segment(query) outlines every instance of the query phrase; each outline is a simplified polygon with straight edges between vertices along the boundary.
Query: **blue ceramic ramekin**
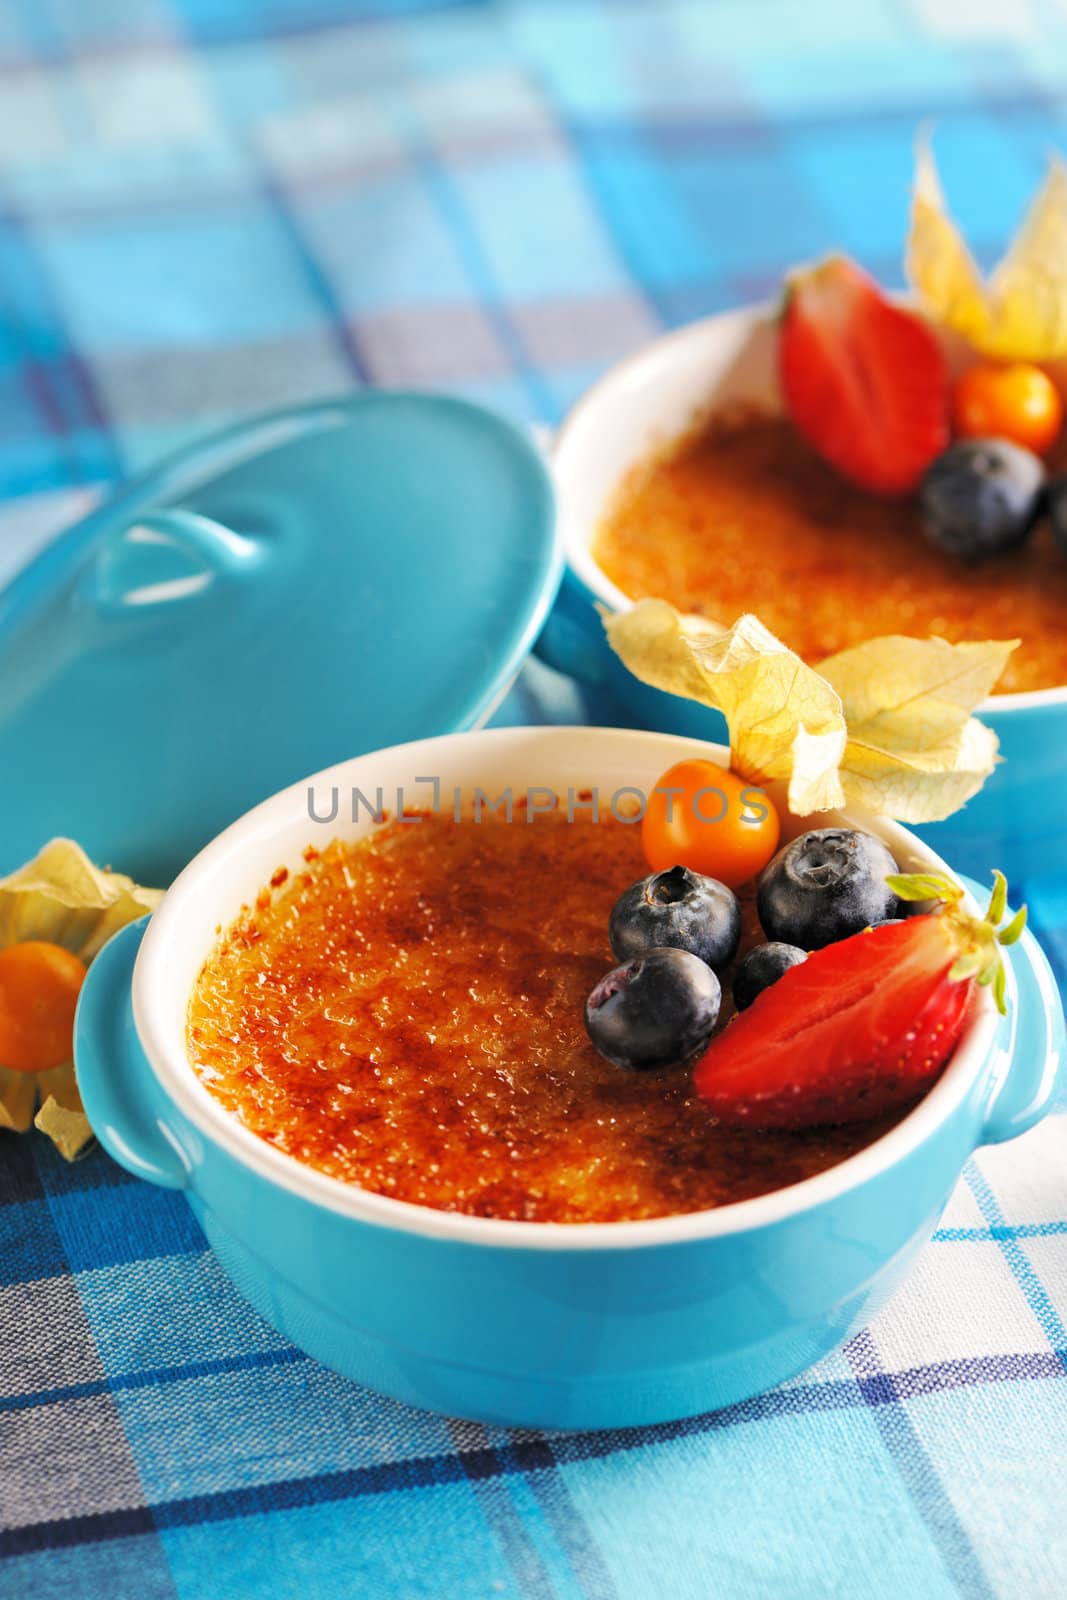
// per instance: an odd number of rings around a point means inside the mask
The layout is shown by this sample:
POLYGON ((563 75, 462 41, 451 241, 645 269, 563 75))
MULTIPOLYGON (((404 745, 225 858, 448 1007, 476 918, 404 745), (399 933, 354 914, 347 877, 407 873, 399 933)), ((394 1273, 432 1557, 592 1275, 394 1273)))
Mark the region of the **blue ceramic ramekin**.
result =
MULTIPOLYGON (((590 683, 605 684, 646 727, 716 740, 725 738, 725 726, 719 714, 640 684, 608 648, 596 606, 624 610, 631 602, 598 567, 590 552, 595 533, 626 475, 705 416, 735 409, 782 410, 776 375, 777 321, 769 307, 758 306, 707 318, 661 338, 609 372, 580 399, 565 420, 551 448, 560 530, 568 565, 557 601, 536 650, 555 667, 590 683)), ((999 866, 1014 884, 1067 872, 1067 686, 1046 691, 994 696, 981 709, 980 716, 998 733, 1003 761, 975 799, 948 821, 920 828, 919 835, 962 871, 983 877, 991 865, 999 866)), ((962 360, 961 350, 949 345, 950 360, 962 360)), ((753 562, 761 559, 754 541, 753 562)))
MULTIPOLYGON (((596 787, 604 799, 624 784, 649 788, 670 762, 707 747, 653 733, 541 727, 451 735, 358 758, 269 799, 221 834, 179 877, 153 919, 119 933, 90 967, 76 1021, 76 1062, 83 1097, 94 1128, 114 1159, 151 1182, 184 1190, 223 1266, 256 1309, 295 1344, 342 1373, 414 1405, 485 1421, 565 1429, 649 1424, 737 1402, 794 1375, 838 1344, 889 1295, 933 1229, 966 1160, 978 1144, 1012 1138, 1038 1121, 1050 1098, 1064 1041, 1062 1007, 1046 961, 1029 935, 1010 952, 1010 1013, 1001 1020, 984 993, 975 1020, 942 1078, 918 1108, 887 1135, 841 1165, 791 1188, 710 1212, 628 1223, 570 1226, 510 1222, 441 1213, 362 1191, 313 1171, 253 1135, 212 1098, 188 1065, 184 1042, 187 996, 217 934, 281 864, 296 868, 307 845, 366 830, 366 812, 353 824, 346 802, 353 788, 422 794, 435 776, 447 806, 453 790, 596 787), (321 816, 339 795, 339 818, 325 826, 309 820, 309 790, 321 816)), ((867 822, 887 840, 903 867, 941 868, 941 862, 900 827, 867 822)))

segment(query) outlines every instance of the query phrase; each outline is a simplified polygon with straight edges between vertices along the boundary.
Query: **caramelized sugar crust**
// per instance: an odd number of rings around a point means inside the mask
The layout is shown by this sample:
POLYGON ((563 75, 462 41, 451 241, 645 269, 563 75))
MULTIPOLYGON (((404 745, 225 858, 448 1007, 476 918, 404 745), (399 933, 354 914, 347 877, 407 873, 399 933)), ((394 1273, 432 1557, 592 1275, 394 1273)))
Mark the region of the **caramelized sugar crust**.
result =
MULTIPOLYGON (((869 1143, 897 1119, 794 1135, 721 1130, 692 1092, 687 1070, 634 1076, 611 1066, 589 1044, 582 1021, 585 998, 596 980, 614 964, 606 937, 608 914, 619 893, 646 872, 635 825, 552 812, 529 824, 517 810, 513 824, 486 814, 480 823, 427 816, 420 824, 387 823, 366 839, 309 853, 306 869, 287 881, 282 873, 223 936, 198 977, 188 1012, 187 1043, 192 1066, 215 1098, 258 1136, 326 1174, 378 1193, 440 1209, 500 1218, 572 1223, 657 1217, 713 1207, 781 1188, 829 1167, 869 1143)), ((759 938, 751 896, 745 897, 745 949, 759 938)))
POLYGON ((1055 549, 1048 526, 1040 527, 1025 549, 973 566, 933 550, 923 536, 915 500, 883 500, 852 487, 819 460, 787 420, 749 415, 714 422, 629 476, 594 545, 594 557, 607 576, 631 599, 658 597, 728 625, 750 610, 810 664, 865 639, 891 633, 963 639, 1022 639, 998 686, 1000 693, 1052 687, 1067 683, 1067 557, 1055 549))

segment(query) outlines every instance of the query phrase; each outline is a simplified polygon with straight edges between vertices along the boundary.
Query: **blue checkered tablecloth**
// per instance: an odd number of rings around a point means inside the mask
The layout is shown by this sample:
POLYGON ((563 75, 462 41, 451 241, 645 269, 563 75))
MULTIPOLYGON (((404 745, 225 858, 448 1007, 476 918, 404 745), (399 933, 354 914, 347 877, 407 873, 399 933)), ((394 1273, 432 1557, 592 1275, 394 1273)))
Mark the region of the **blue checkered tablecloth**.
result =
MULTIPOLYGON (((197 431, 249 410, 368 383, 450 387, 524 419, 551 422, 603 366, 664 326, 773 290, 784 267, 838 244, 898 282, 914 128, 932 116, 947 186, 983 261, 996 255, 1053 147, 1067 148, 1067 8, 1062 0, 498 0, 10 0, 0 11, 0 582, 107 484, 197 431)), ((36 1600, 335 1600, 816 1600, 839 1595, 874 1600, 1063 1600, 1067 1585, 1067 1170, 1062 1114, 1014 1145, 983 1151, 970 1165, 933 1242, 891 1307, 839 1354, 781 1390, 727 1411, 648 1431, 545 1437, 447 1421, 382 1400, 314 1364, 257 1319, 225 1280, 181 1198, 131 1180, 99 1151, 69 1168, 40 1140, 0 1137, 0 1593, 36 1600)), ((617 713, 531 663, 497 720, 610 719, 617 713)), ((1067 973, 1067 889, 1029 885, 1047 948, 1067 973)))

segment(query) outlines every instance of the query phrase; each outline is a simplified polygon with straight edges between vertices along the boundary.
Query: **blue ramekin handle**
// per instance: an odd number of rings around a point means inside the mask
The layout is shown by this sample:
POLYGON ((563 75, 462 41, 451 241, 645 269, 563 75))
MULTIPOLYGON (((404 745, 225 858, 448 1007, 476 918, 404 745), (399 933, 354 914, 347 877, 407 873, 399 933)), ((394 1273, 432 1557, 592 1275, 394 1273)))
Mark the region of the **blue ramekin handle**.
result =
MULTIPOLYGON (((533 654, 553 669, 588 686, 600 684, 606 680, 605 659, 607 648, 593 596, 571 571, 567 569, 548 619, 533 647, 533 654)), ((555 435, 553 429, 536 423, 531 428, 534 442, 551 470, 555 435)))
POLYGON ((567 571, 548 619, 533 647, 534 654, 552 668, 587 685, 596 685, 607 681, 606 660, 609 653, 602 625, 592 595, 567 571))
POLYGON ((79 1089, 92 1130, 109 1154, 132 1174, 165 1188, 184 1188, 188 1181, 189 1165, 159 1118, 151 1068, 140 1046, 132 1014, 131 987, 134 963, 149 917, 144 917, 117 932, 90 965, 80 996, 75 1019, 74 1057, 79 1089))
POLYGON ((1015 1138, 1036 1124, 1048 1109, 1056 1091, 1058 1075, 1065 1051, 1065 1030, 1063 1006, 1057 982, 1046 957, 1035 937, 1026 930, 1017 943, 1003 951, 1014 979, 1014 994, 1010 998, 1009 1030, 1004 1043, 1006 1067, 995 1086, 985 1113, 981 1143, 996 1143, 1015 1138))

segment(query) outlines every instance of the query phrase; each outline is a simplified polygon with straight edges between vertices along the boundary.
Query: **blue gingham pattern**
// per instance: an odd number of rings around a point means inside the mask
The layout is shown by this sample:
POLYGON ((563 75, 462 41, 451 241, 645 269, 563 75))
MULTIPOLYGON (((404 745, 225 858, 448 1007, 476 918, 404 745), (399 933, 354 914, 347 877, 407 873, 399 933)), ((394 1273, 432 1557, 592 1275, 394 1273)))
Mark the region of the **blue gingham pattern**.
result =
MULTIPOLYGON (((0 581, 109 482, 201 429, 256 408, 369 383, 451 387, 524 419, 550 422, 603 366, 664 326, 774 290, 783 267, 837 244, 891 282, 898 280, 915 125, 932 115, 947 186, 983 261, 995 257, 1053 146, 1066 144, 1067 8, 1057 0, 763 0, 463 3, 459 0, 21 0, 0 9, 0 581)), ((356 1597, 372 1600, 818 1600, 832 1596, 1058 1600, 1067 1592, 1067 1173, 1062 1112, 1016 1144, 982 1152, 969 1167, 935 1238, 894 1303, 841 1353, 769 1396, 665 1428, 584 1436, 509 1432, 413 1413, 320 1369, 258 1320, 224 1279, 182 1199, 131 1180, 99 1151, 66 1168, 42 1140, 0 1137, 0 1595, 83 1600, 356 1597)), ((532 662, 497 720, 619 720, 532 662)), ((1067 889, 1027 884, 1038 927, 1062 975, 1067 971, 1067 889)))

